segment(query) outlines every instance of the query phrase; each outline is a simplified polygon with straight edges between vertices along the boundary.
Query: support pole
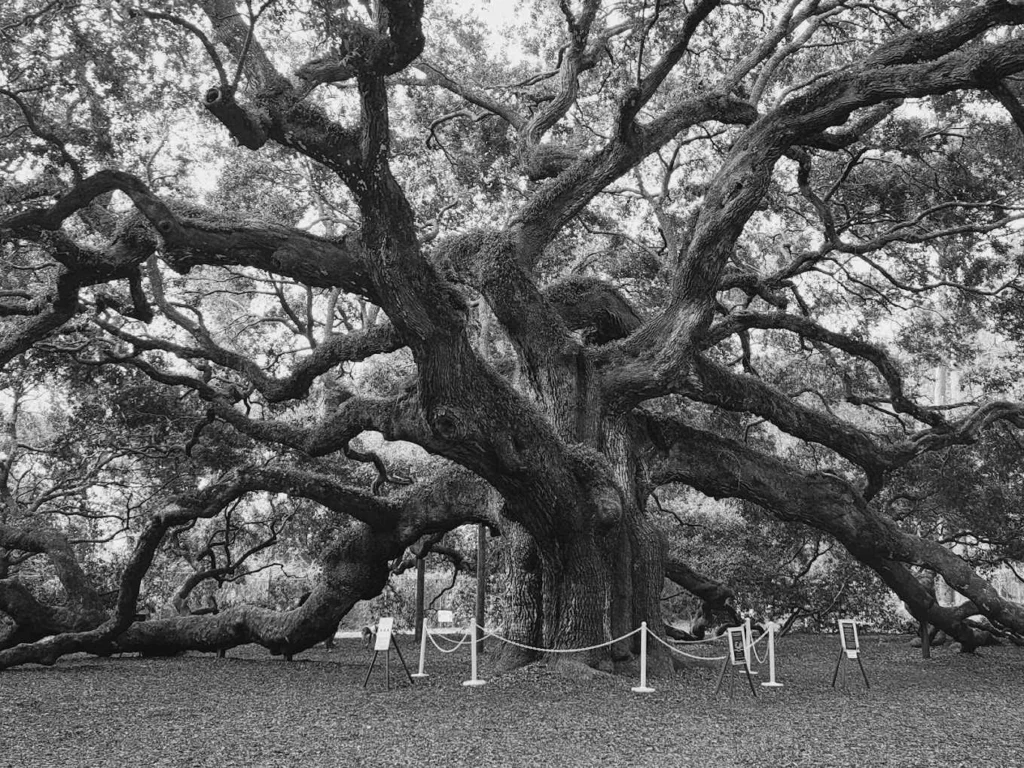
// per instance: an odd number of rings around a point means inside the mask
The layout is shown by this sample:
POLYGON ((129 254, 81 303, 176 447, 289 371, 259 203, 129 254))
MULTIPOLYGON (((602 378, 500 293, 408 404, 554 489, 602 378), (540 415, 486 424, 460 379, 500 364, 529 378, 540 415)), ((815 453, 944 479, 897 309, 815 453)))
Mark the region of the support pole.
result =
POLYGON ((717 694, 720 690, 726 674, 727 669, 730 665, 730 659, 727 657, 723 663, 719 674, 714 693, 717 694))
POLYGON ((394 647, 402 665, 404 670, 406 673, 409 680, 410 684, 414 684, 413 676, 410 672, 405 662, 399 646, 392 635, 391 642, 392 646, 394 647))
POLYGON ((429 676, 425 671, 425 658, 428 630, 426 619, 424 617, 420 626, 420 648, 418 672, 412 675, 413 678, 424 678, 429 676))
POLYGON ((840 653, 836 663, 831 684, 833 688, 835 688, 840 666, 842 663, 845 653, 845 651, 840 651, 840 653))
POLYGON ((865 687, 869 689, 870 687, 866 673, 859 655, 858 653, 857 658, 858 663, 865 685, 865 687))
POLYGON ((756 698, 756 689, 753 682, 752 675, 749 665, 749 663, 744 663, 744 670, 753 696, 756 698))
POLYGON ((421 557, 417 557, 416 562, 416 591, 414 625, 415 630, 414 637, 414 641, 420 641, 425 619, 424 617, 425 591, 425 558, 421 557))
POLYGON ((769 621, 767 626, 768 632, 768 652, 769 674, 769 680, 761 683, 762 686, 769 687, 782 687, 782 684, 776 681, 775 657, 775 636, 777 623, 774 621, 769 621))
POLYGON ((484 653, 484 645, 483 632, 486 626, 485 621, 486 594, 487 582, 486 553, 486 526, 479 523, 477 541, 477 585, 476 590, 475 621, 480 630, 480 634, 475 642, 477 653, 484 653))
POLYGON ((631 691, 639 693, 648 693, 655 690, 647 685, 647 622, 641 622, 640 638, 640 686, 632 687, 631 691))
POLYGON ((927 621, 921 621, 920 624, 921 652, 923 659, 930 659, 930 633, 927 621))
POLYGON ((471 679, 463 682, 463 686, 480 686, 486 683, 486 681, 478 678, 477 675, 478 664, 477 659, 477 640, 478 636, 476 623, 471 626, 471 679))
POLYGON ((378 651, 375 650, 363 684, 364 689, 366 687, 371 674, 377 659, 378 651))

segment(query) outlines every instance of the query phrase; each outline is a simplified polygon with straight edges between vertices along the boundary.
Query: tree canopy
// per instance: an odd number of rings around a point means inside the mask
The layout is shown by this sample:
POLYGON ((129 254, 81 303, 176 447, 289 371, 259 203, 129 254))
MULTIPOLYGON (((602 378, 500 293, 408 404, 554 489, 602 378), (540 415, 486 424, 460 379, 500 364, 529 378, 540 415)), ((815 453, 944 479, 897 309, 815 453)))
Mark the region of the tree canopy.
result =
MULTIPOLYGON (((0 357, 6 426, 0 470, 0 608, 11 624, 0 666, 52 661, 71 651, 221 649, 249 641, 289 654, 325 638, 357 600, 376 595, 407 548, 423 555, 449 529, 474 521, 501 533, 508 576, 503 631, 512 639, 549 649, 597 645, 646 621, 660 632, 664 577, 719 606, 732 594, 722 574, 700 572, 677 511, 655 503, 660 488, 683 506, 698 493, 814 535, 801 547, 841 546, 906 603, 910 613, 973 648, 995 633, 1024 634, 1024 607, 996 587, 991 575, 1022 560, 1020 350, 1024 303, 1021 164, 1024 6, 1009 0, 851 3, 835 0, 753 3, 571 0, 476 4, 442 1, 13 0, 0 9, 0 160, 6 173, 0 193, 0 357), (239 574, 300 509, 320 509, 322 575, 305 603, 288 611, 241 604, 216 613, 136 622, 140 589, 158 553, 189 555, 199 582, 239 574), (51 601, 30 583, 43 562, 61 586, 51 601), (961 597, 953 605, 936 596, 936 574, 961 597), (96 581, 105 567, 117 571, 110 595, 96 581), (383 435, 384 449, 367 449, 368 432, 383 435), (417 445, 416 459, 389 446, 417 445)), ((632 656, 626 642, 583 658, 603 669, 632 656)), ((762 547, 784 546, 766 527, 762 547)))

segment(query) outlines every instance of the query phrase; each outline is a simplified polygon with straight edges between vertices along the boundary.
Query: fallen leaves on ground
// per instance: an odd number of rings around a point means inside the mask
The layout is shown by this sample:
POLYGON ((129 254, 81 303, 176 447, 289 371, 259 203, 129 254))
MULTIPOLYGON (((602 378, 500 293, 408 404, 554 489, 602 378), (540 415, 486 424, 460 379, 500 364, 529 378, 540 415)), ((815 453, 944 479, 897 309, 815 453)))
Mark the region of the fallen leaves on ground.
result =
MULTIPOLYGON (((341 641, 335 651, 310 650, 289 663, 254 646, 233 649, 225 659, 196 653, 168 659, 70 657, 51 668, 18 668, 0 672, 0 767, 140 766, 144 768, 230 766, 551 766, 847 766, 931 766, 1024 765, 1024 746, 1018 733, 1024 705, 1024 650, 1012 646, 982 649, 972 656, 937 647, 925 661, 905 637, 862 637, 862 658, 871 686, 865 689, 858 667, 845 660, 845 685, 833 690, 830 684, 840 647, 836 637, 786 637, 778 645, 777 666, 781 689, 758 687, 755 699, 742 675, 715 695, 716 669, 693 668, 668 679, 651 678, 654 693, 633 694, 637 679, 610 675, 579 681, 537 664, 497 677, 474 689, 460 684, 469 677, 469 650, 445 656, 428 650, 425 678, 411 686, 396 655, 390 659, 391 689, 387 690, 381 656, 365 688, 361 687, 371 658, 356 641, 341 641)), ((417 658, 410 639, 402 638, 405 659, 417 658)), ((482 655, 480 677, 489 678, 489 655, 482 655)))

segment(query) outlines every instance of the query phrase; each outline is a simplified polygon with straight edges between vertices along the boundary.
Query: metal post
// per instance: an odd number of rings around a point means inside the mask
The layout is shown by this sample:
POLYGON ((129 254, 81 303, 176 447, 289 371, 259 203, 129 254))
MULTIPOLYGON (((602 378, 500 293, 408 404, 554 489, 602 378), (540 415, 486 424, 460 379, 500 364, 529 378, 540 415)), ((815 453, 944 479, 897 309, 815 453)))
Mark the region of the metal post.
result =
POLYGON ((782 687, 782 684, 776 681, 775 660, 775 643, 776 621, 769 621, 767 626, 768 632, 768 652, 769 674, 769 680, 761 683, 762 686, 771 687, 782 687))
POLYGON ((463 686, 479 686, 485 684, 487 681, 477 678, 477 672, 478 665, 477 662, 477 628, 475 622, 471 628, 471 679, 463 682, 463 686))
POLYGON ((475 621, 480 630, 478 637, 474 642, 478 653, 484 653, 484 644, 483 631, 485 627, 486 587, 487 574, 486 563, 486 526, 479 523, 477 541, 477 583, 476 592, 475 621))
POLYGON ((751 620, 748 616, 744 621, 743 625, 744 633, 744 654, 746 666, 749 670, 751 667, 752 635, 752 627, 751 620))
POLYGON ((417 557, 416 562, 416 591, 414 625, 414 640, 420 642, 425 619, 424 614, 425 592, 425 558, 421 557, 417 557))
POLYGON ((645 621, 641 623, 641 628, 640 632, 641 636, 640 645, 641 643, 640 656, 640 685, 632 688, 633 692, 643 693, 652 692, 655 690, 647 685, 647 624, 645 621))
POLYGON ((420 624, 420 651, 418 672, 410 676, 416 678, 424 678, 429 675, 425 672, 425 658, 428 630, 425 617, 420 624))

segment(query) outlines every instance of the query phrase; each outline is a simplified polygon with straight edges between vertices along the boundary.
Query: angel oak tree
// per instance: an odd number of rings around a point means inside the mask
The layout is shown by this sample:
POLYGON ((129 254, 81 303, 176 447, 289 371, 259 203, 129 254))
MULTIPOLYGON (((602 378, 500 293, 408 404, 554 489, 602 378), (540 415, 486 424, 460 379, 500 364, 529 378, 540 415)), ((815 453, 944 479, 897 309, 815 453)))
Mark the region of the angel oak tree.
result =
MULTIPOLYGON (((745 500, 834 537, 892 588, 916 616, 972 647, 985 639, 966 619, 980 612, 997 627, 1024 633, 1024 607, 1005 598, 945 542, 922 536, 886 495, 890 480, 924 454, 972 444, 991 426, 1024 427, 1023 407, 995 396, 945 409, 918 402, 920 386, 904 384, 928 358, 927 343, 910 350, 895 329, 920 327, 927 311, 960 311, 993 333, 991 308, 1019 296, 1020 169, 1011 152, 1024 121, 1015 78, 1024 68, 1023 8, 1005 0, 965 4, 794 0, 772 3, 523 3, 509 51, 461 8, 397 0, 347 4, 286 0, 240 9, 229 1, 57 4, 19 0, 2 10, 6 163, 1 359, 6 364, 44 348, 90 365, 124 366, 201 400, 213 419, 279 457, 271 467, 243 466, 154 510, 127 567, 112 617, 0 652, 0 666, 48 661, 73 650, 221 648, 249 640, 289 653, 320 641, 355 601, 382 589, 389 559, 430 533, 484 518, 507 538, 509 582, 506 635, 529 644, 559 648, 594 646, 646 622, 658 629, 667 552, 647 499, 658 486, 679 482, 714 497, 745 500), (141 580, 165 532, 259 490, 310 498, 357 521, 340 525, 320 583, 303 607, 280 613, 250 608, 130 625, 141 580), (368 494, 314 468, 313 459, 341 455, 367 460, 350 443, 367 429, 418 446, 471 472, 388 496, 368 494), (380 354, 408 354, 413 380, 385 396, 324 385, 345 364, 380 354), (242 297, 249 307, 277 297, 277 321, 306 342, 225 330, 242 297), (179 95, 190 90, 219 132, 239 145, 210 150, 200 130, 167 130, 188 115, 179 95), (944 607, 916 575, 919 569, 940 574, 967 602, 944 607), (243 180, 218 197, 187 181, 203 171, 243 180), (314 424, 287 407, 326 390, 314 424), (487 511, 486 486, 501 494, 500 516, 487 511), (211 320, 219 296, 236 303, 211 320), (417 206, 436 227, 417 229, 417 206)), ((56 563, 69 548, 17 529, 13 510, 0 544, 9 551, 35 547, 56 563)), ((608 668, 634 651, 627 644, 558 662, 608 668)), ((720 600, 721 586, 675 563, 670 574, 720 600)))

